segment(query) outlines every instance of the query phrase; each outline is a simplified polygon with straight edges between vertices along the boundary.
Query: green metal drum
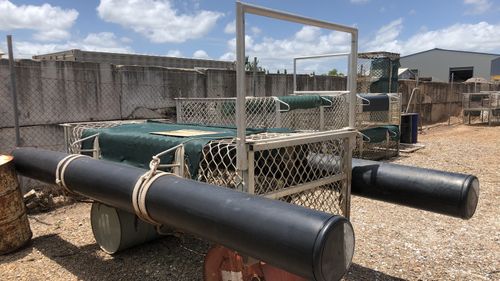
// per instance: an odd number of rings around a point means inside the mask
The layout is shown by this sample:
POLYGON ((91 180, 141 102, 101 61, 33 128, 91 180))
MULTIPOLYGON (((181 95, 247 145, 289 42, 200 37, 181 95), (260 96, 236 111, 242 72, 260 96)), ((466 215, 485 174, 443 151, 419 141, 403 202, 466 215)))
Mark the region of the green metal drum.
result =
POLYGON ((133 214, 97 202, 93 202, 91 210, 91 225, 95 240, 99 245, 103 251, 110 254, 114 254, 122 250, 136 246, 151 241, 160 237, 156 230, 156 227, 143 221, 133 214))

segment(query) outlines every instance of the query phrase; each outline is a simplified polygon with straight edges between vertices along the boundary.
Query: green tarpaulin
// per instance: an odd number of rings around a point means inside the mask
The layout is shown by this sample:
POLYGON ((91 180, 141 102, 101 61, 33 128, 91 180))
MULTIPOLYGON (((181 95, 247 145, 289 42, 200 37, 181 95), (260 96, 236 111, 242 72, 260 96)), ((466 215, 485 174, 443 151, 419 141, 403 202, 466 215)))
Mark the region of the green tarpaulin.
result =
POLYGON ((365 135, 370 139, 369 143, 376 143, 385 142, 386 140, 386 134, 389 132, 390 139, 394 141, 398 141, 400 137, 399 126, 393 125, 386 125, 384 126, 380 126, 372 128, 361 130, 360 132, 365 135))
MULTIPOLYGON (((326 104, 323 104, 327 102, 318 95, 305 95, 303 96, 281 96, 277 97, 279 100, 287 104, 290 108, 289 107, 290 110, 316 108, 326 104)), ((287 109, 289 109, 284 105, 282 103, 281 108, 282 110, 287 109)))
MULTIPOLYGON (((98 129, 85 129, 82 135, 82 138, 99 133, 98 140, 102 159, 126 164, 147 169, 149 168, 149 163, 154 155, 180 144, 184 142, 185 150, 185 157, 187 158, 190 174, 196 177, 203 147, 211 140, 232 138, 236 136, 236 129, 227 127, 215 127, 195 125, 177 124, 170 124, 152 121, 148 121, 144 123, 134 124, 126 124, 110 128, 98 129), (151 134, 153 132, 163 132, 169 134, 173 131, 179 130, 194 130, 194 135, 187 137, 151 134), (212 132, 214 134, 196 135, 196 131, 202 133, 212 132)), ((161 163, 166 164, 172 163, 173 159, 173 154, 169 154, 161 157, 161 163)), ((269 131, 265 129, 247 129, 247 134, 254 134, 269 131)), ((92 148, 93 144, 93 139, 82 142, 82 148, 92 148)), ((290 130, 284 129, 274 129, 273 132, 290 132, 290 130)))

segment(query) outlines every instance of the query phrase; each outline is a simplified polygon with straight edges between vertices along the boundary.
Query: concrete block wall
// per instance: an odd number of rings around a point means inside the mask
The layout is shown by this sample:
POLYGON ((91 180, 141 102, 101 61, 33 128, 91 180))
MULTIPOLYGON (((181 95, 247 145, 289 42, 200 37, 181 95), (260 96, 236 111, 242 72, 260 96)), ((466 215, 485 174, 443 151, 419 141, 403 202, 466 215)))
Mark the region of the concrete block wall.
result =
MULTIPOLYGON (((18 105, 23 145, 36 145, 42 147, 57 147, 62 130, 56 125, 62 123, 141 118, 158 118, 174 111, 176 97, 234 97, 236 93, 236 71, 216 69, 199 70, 141 66, 121 66, 101 63, 21 60, 16 63, 18 105), (30 133, 36 126, 40 126, 35 133, 30 133)), ((421 94, 416 96, 418 105, 411 110, 420 112, 424 125, 445 120, 450 107, 451 115, 459 115, 461 110, 461 93, 474 91, 474 84, 454 84, 452 91, 448 83, 422 82, 419 86, 421 94)), ((8 152, 13 146, 13 114, 8 65, 8 61, 4 59, 0 61, 0 129, 0 152, 8 152)), ((289 74, 267 74, 257 71, 254 82, 253 73, 248 72, 246 78, 247 83, 246 90, 248 96, 277 96, 288 95, 293 92, 293 76, 289 74)), ((297 75, 297 90, 346 90, 346 79, 342 77, 297 75)), ((415 81, 405 80, 399 82, 399 90, 402 94, 404 110, 411 92, 415 85, 415 81)), ((500 90, 500 84, 483 84, 478 90, 500 90)))

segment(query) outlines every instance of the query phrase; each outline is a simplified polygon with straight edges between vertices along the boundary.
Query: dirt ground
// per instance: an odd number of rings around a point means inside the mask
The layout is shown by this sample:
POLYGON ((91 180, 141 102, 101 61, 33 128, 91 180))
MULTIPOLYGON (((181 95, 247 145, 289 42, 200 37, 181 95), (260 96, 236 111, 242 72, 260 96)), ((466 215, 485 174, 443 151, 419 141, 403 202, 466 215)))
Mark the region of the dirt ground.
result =
MULTIPOLYGON (((500 127, 454 125, 437 127, 424 131, 418 138, 427 147, 411 154, 402 155, 392 162, 456 172, 471 173, 479 177, 481 185, 479 206, 474 217, 468 221, 357 197, 352 198, 352 221, 356 234, 356 250, 352 266, 344 280, 500 280, 500 127)), ((189 237, 184 238, 168 237, 123 252, 114 256, 103 253, 95 243, 89 221, 90 203, 77 203, 45 213, 29 216, 33 234, 32 242, 23 249, 10 255, 0 256, 0 280, 200 280, 204 253, 208 244, 189 237)))

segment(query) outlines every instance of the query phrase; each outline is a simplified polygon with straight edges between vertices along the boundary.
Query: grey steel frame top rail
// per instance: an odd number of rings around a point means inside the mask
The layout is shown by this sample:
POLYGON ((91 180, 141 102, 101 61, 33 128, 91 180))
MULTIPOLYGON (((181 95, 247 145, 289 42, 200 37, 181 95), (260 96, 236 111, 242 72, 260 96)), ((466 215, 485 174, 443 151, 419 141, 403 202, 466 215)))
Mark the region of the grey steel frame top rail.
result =
MULTIPOLYGON (((237 142, 237 169, 244 174, 248 167, 247 157, 245 145, 246 141, 245 131, 246 133, 245 90, 246 86, 245 75, 245 14, 252 14, 275 19, 328 29, 351 34, 351 43, 349 55, 349 77, 356 77, 358 42, 358 29, 353 27, 338 24, 302 16, 249 4, 238 1, 236 3, 236 55, 237 59, 236 66, 236 87, 237 97, 236 108, 237 142)), ((349 79, 348 88, 350 92, 349 105, 349 127, 355 129, 356 84, 356 79, 349 79)))
MULTIPOLYGON (((347 56, 349 62, 350 60, 350 53, 331 53, 329 54, 311 55, 296 57, 293 60, 293 94, 311 94, 316 93, 320 94, 322 93, 327 94, 338 93, 339 91, 299 91, 297 89, 297 61, 301 60, 314 59, 325 58, 340 57, 347 56)), ((347 85, 349 85, 350 81, 353 77, 350 76, 351 72, 350 71, 350 65, 349 63, 348 68, 347 85)))

